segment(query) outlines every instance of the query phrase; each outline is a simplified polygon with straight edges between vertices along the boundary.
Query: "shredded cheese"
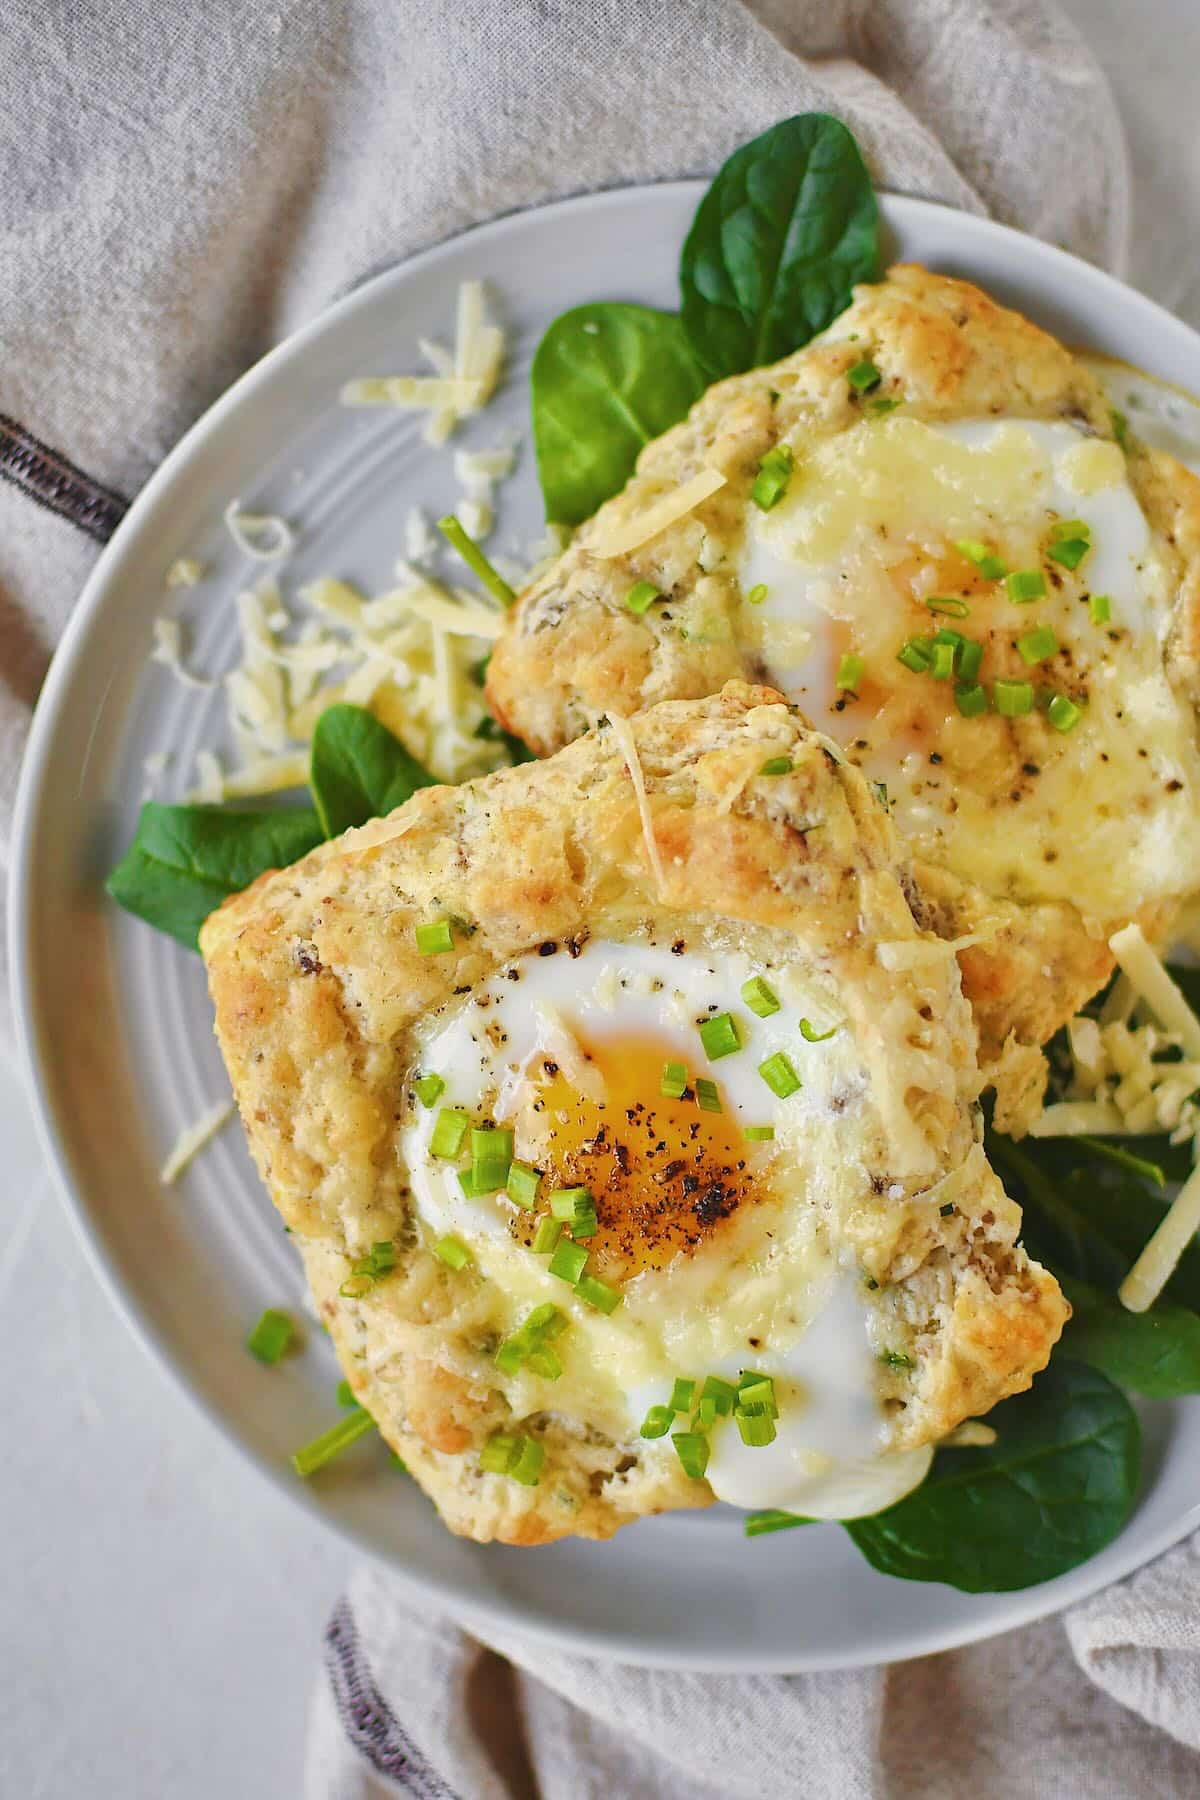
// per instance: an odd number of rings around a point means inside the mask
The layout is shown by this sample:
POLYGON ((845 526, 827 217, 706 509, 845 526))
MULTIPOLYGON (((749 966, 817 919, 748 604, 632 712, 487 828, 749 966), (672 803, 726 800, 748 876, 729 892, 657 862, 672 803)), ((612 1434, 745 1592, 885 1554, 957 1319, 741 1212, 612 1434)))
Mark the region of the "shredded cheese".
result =
POLYGON ((220 761, 214 752, 208 749, 197 751, 195 759, 196 784, 188 796, 189 803, 202 804, 219 804, 224 796, 224 780, 220 761))
POLYGON ((343 404, 349 406, 383 406, 403 410, 434 410, 445 408, 461 415, 476 410, 481 401, 481 385, 478 381, 454 377, 391 376, 354 379, 343 386, 340 397, 343 404))
POLYGON ((1139 926, 1132 923, 1109 939, 1109 946, 1130 983, 1165 1029, 1177 1035, 1184 1050, 1193 1058, 1200 1058, 1200 1021, 1146 940, 1139 926))
POLYGON ((250 559, 265 562, 277 560, 289 554, 294 547, 295 537, 291 527, 277 515, 244 512, 240 499, 233 499, 226 508, 223 517, 230 534, 240 551, 250 559))
POLYGON ((233 1100, 225 1100, 216 1103, 190 1125, 182 1129, 160 1169, 160 1179, 164 1185, 171 1185, 234 1115, 235 1107, 233 1100))
POLYGON ((1171 1277, 1184 1251, 1200 1227, 1200 1168, 1194 1168, 1169 1210, 1136 1261, 1118 1290, 1120 1300, 1132 1312, 1144 1312, 1154 1303, 1171 1277))
POLYGON ((212 680, 199 677, 188 670, 183 664, 183 636, 181 622, 163 615, 153 621, 153 645, 150 659, 165 667, 182 685, 198 690, 209 690, 215 685, 212 680))
POLYGON ((1123 1116, 1115 1105, 1105 1101, 1084 1101, 1059 1101, 1048 1106, 1029 1123, 1028 1133, 1031 1137, 1038 1138, 1069 1136, 1121 1134, 1127 1129, 1123 1116))
POLYGON ((198 584, 203 578, 206 572, 205 566, 195 559, 182 557, 175 560, 167 570, 165 584, 168 589, 184 587, 190 588, 198 584))
POLYGON ((626 554, 651 540, 690 512, 726 484, 726 477, 717 469, 705 468, 634 517, 611 522, 597 533, 591 546, 594 554, 605 560, 626 554))
POLYGON ((632 727, 627 719, 610 711, 608 715, 615 743, 624 759, 633 785, 647 858, 654 877, 659 898, 665 905, 667 894, 664 873, 655 835, 643 770, 632 727))

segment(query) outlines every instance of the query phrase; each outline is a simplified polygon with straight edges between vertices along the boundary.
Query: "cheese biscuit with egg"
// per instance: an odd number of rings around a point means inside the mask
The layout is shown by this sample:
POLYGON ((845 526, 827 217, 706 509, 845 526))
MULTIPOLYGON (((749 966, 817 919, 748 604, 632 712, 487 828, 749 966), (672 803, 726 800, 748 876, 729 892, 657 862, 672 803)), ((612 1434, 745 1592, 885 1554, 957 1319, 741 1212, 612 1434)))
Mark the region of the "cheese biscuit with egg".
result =
POLYGON ((858 288, 854 303, 819 340, 784 361, 714 385, 684 422, 647 447, 627 488, 579 530, 565 554, 521 595, 488 668, 488 693, 497 715, 542 755, 552 752, 607 714, 716 691, 731 677, 771 681, 883 788, 939 933, 958 942, 963 979, 980 1027, 982 1051, 1015 1118, 1037 1097, 1040 1062, 1022 1047, 1041 1045, 1101 986, 1113 967, 1107 937, 1132 920, 1158 935, 1181 899, 1200 888, 1200 772, 1194 711, 1200 632, 1200 482, 1175 459, 1130 440, 1094 376, 1055 339, 965 282, 899 266, 881 284, 858 288))
POLYGON ((1029 1382, 1045 1364, 1068 1310, 1055 1281, 1018 1246, 1020 1218, 981 1149, 975 1031, 952 948, 925 927, 894 824, 867 780, 771 690, 734 683, 712 698, 663 704, 630 721, 615 715, 549 760, 418 793, 395 813, 334 840, 226 902, 201 932, 220 1041, 257 1166, 304 1257, 317 1303, 354 1391, 455 1532, 528 1545, 572 1534, 603 1538, 638 1516, 720 1500, 838 1518, 879 1510, 923 1478, 935 1440, 1029 1382))

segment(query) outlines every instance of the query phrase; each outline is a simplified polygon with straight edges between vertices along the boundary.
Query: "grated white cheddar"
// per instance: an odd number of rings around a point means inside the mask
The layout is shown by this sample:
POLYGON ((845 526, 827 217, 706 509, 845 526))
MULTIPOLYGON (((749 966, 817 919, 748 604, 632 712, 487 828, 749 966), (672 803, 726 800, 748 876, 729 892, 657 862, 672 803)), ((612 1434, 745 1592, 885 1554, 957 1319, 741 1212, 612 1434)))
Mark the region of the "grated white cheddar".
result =
POLYGON ((653 825, 643 771, 632 727, 627 719, 611 712, 608 715, 615 742, 626 763, 634 790, 648 862, 653 873, 660 901, 665 903, 667 897, 664 873, 653 825))
POLYGON ((343 404, 349 406, 381 406, 404 410, 431 410, 448 409, 461 416, 473 411, 481 404, 481 384, 477 381, 455 377, 392 376, 359 378, 344 384, 340 397, 343 404))
POLYGON ((434 445, 443 443, 461 420, 479 411, 487 403, 497 384, 505 351, 505 338, 499 327, 486 323, 483 286, 479 281, 463 281, 458 288, 454 353, 432 340, 418 339, 418 350, 436 371, 433 376, 400 376, 364 377, 344 384, 341 393, 342 404, 354 406, 387 406, 428 411, 425 439, 434 445))
POLYGON ((1181 1257, 1200 1227, 1200 1167, 1194 1168, 1169 1210, 1141 1253, 1118 1290, 1120 1300, 1132 1312, 1144 1312, 1154 1303, 1173 1274, 1181 1257))
POLYGON ((212 680, 197 676, 185 667, 183 660, 183 630, 180 621, 161 615, 152 622, 153 645, 150 655, 151 660, 164 666, 182 685, 197 690, 211 690, 215 684, 212 680))
POLYGON ((295 537, 291 527, 282 518, 272 514, 259 514, 244 512, 240 499, 233 499, 226 508, 223 517, 230 534, 240 551, 254 561, 273 561, 287 556, 294 547, 295 537))
POLYGON ((716 469, 703 469, 671 492, 664 495, 635 517, 610 522, 596 534, 591 547, 594 554, 603 559, 624 555, 648 542, 686 515, 725 485, 725 476, 716 469))
POLYGON ((1109 939, 1109 946, 1132 987, 1167 1030, 1176 1034, 1183 1048, 1194 1058, 1200 1058, 1200 1021, 1146 940, 1139 926, 1132 923, 1109 939))
POLYGON ((196 586, 204 577, 206 573, 205 565, 193 558, 181 557, 174 561, 168 569, 165 578, 165 584, 168 589, 196 586))
POLYGON ((230 1099, 216 1103, 191 1124, 182 1129, 160 1168, 160 1179, 164 1185, 172 1185, 199 1153, 235 1114, 234 1100, 230 1099))

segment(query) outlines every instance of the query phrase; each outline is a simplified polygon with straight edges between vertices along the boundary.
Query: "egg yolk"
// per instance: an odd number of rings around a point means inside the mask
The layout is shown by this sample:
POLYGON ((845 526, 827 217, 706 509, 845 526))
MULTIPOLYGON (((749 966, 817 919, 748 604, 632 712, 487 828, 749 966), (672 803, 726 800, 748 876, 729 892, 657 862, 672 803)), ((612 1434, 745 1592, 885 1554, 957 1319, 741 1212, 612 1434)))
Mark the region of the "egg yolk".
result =
POLYGON ((736 1212, 766 1193, 761 1153, 755 1155, 730 1113, 701 1110, 691 1083, 682 1098, 663 1097, 660 1088, 664 1065, 679 1058, 678 1046, 665 1041, 596 1039, 581 1046, 604 1083, 603 1099, 584 1097, 551 1061, 532 1071, 530 1094, 516 1120, 517 1153, 546 1172, 538 1212, 521 1214, 511 1223, 515 1235, 528 1244, 555 1188, 586 1187, 593 1197, 599 1230, 586 1244, 599 1274, 626 1278, 645 1268, 661 1268, 678 1255, 692 1253, 728 1228, 736 1212))

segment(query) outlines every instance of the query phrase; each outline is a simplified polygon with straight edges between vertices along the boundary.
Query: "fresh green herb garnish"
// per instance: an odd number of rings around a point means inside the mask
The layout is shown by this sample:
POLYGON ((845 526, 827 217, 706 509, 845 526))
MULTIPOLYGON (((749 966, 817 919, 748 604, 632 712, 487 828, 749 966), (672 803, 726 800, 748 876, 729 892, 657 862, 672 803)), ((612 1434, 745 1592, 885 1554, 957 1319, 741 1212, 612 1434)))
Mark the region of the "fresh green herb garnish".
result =
POLYGON ((375 1429, 374 1419, 364 1410, 358 1409, 349 1413, 326 1431, 294 1454, 291 1459, 294 1470, 300 1477, 307 1478, 325 1466, 360 1438, 375 1429))
POLYGON ((292 1343, 296 1335, 294 1323, 288 1315, 274 1309, 266 1309, 247 1337, 246 1348, 260 1361, 268 1365, 276 1365, 292 1343))
POLYGON ((437 521, 438 528, 465 563, 483 584, 489 593, 505 607, 511 607, 517 597, 514 590, 501 576, 455 515, 449 513, 437 521))
POLYGON ((111 898, 128 911, 195 950, 203 921, 231 894, 239 892, 267 870, 289 866, 318 845, 324 833, 316 813, 310 810, 239 811, 219 806, 173 806, 151 801, 142 805, 135 837, 104 885, 111 898))
POLYGON ((684 321, 696 355, 712 379, 779 359, 825 328, 848 305, 854 284, 875 279, 879 271, 878 211, 870 177, 853 136, 838 120, 818 112, 786 119, 735 152, 722 167, 700 205, 683 249, 680 274, 684 321))
POLYGON ((340 702, 326 709, 317 721, 312 740, 310 758, 310 783, 315 807, 326 837, 336 837, 347 829, 391 812, 420 788, 434 784, 434 777, 411 756, 402 743, 364 708, 340 702))
POLYGON ((556 319, 543 337, 534 358, 531 375, 531 401, 538 472, 549 520, 570 525, 581 523, 624 486, 643 447, 683 417, 707 387, 679 317, 636 305, 606 303, 577 307, 556 319))

